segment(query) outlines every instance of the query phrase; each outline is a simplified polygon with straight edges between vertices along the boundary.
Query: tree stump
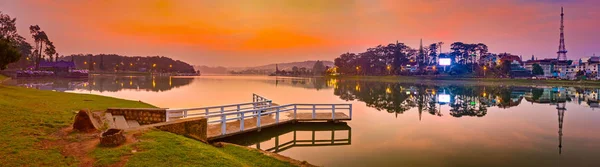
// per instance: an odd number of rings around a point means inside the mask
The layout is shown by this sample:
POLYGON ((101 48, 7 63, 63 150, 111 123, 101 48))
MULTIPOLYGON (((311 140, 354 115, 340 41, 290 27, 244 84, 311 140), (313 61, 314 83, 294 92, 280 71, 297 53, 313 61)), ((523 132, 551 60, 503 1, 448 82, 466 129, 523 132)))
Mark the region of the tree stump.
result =
POLYGON ((111 147, 118 146, 124 143, 125 143, 126 139, 123 133, 124 133, 124 130, 120 129, 108 129, 108 130, 102 133, 100 139, 100 144, 103 146, 107 146, 111 147))

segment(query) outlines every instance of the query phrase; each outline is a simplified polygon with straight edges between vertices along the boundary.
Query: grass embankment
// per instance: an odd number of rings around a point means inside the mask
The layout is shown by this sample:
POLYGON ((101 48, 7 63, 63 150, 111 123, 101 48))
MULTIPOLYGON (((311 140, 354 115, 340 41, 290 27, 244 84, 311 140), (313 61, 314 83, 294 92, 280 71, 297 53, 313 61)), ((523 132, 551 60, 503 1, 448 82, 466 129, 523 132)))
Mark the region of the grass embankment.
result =
POLYGON ((513 85, 530 86, 534 85, 557 86, 564 86, 587 87, 600 87, 600 81, 582 80, 577 81, 565 80, 539 80, 521 79, 499 78, 473 78, 450 76, 337 76, 332 78, 352 80, 376 81, 385 82, 396 82, 417 83, 421 83, 429 81, 444 81, 444 83, 472 84, 478 84, 501 85, 513 85))
MULTIPOLYGON (((67 139, 59 137, 56 134, 72 124, 75 112, 81 109, 103 110, 109 107, 148 108, 153 106, 141 102, 125 100, 102 96, 45 91, 0 85, 0 137, 0 166, 79 166, 83 161, 81 157, 65 154, 68 147, 76 152, 82 152, 84 148, 73 147, 73 143, 84 142, 77 139, 77 132, 68 132, 67 139)), ((226 146, 222 148, 217 148, 201 142, 166 132, 156 131, 148 131, 140 135, 137 142, 114 148, 104 148, 93 145, 83 159, 92 159, 94 166, 101 166, 110 165, 122 161, 124 156, 130 159, 123 165, 130 166, 290 166, 290 164, 245 148, 233 146, 226 146), (135 154, 131 150, 136 150, 135 154)), ((91 140, 99 140, 95 138, 91 140)))

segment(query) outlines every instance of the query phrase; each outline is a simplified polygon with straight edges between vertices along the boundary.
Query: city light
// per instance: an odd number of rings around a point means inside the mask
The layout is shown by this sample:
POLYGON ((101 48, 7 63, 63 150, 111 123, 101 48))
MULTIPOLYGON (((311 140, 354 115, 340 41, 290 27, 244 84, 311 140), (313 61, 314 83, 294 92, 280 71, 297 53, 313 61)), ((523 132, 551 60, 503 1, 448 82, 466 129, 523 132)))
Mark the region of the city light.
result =
POLYGON ((449 58, 440 58, 439 61, 439 65, 446 66, 451 65, 451 59, 449 58))
POLYGON ((156 64, 153 64, 152 66, 153 68, 156 67, 156 64))
POLYGON ((450 95, 446 94, 440 94, 438 97, 438 102, 445 103, 449 103, 451 98, 450 99, 450 95))

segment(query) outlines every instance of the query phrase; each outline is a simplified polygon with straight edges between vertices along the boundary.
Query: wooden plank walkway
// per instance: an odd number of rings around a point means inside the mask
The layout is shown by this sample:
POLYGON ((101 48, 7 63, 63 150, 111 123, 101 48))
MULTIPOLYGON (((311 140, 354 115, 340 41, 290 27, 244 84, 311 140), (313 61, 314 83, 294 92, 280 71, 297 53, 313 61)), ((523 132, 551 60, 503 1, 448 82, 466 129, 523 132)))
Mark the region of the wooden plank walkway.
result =
POLYGON ((241 130, 241 121, 239 120, 226 122, 226 133, 222 135, 222 123, 209 124, 207 130, 208 141, 223 138, 234 135, 255 131, 260 129, 292 122, 296 121, 299 122, 339 121, 350 120, 350 117, 344 113, 338 112, 335 113, 335 121, 332 117, 332 113, 315 113, 315 118, 312 117, 312 113, 296 113, 296 119, 293 118, 293 113, 287 112, 287 116, 283 118, 280 118, 278 123, 273 114, 262 116, 260 121, 261 127, 257 127, 257 119, 256 117, 244 119, 244 128, 245 129, 241 130))

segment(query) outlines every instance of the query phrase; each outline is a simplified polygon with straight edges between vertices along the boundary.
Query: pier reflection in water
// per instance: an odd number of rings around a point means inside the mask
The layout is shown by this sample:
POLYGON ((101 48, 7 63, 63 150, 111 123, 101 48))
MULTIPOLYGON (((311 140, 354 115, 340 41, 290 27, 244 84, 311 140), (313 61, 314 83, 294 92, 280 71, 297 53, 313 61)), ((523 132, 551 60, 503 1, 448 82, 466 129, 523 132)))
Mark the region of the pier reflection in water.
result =
POLYGON ((226 142, 235 143, 240 145, 249 146, 268 151, 277 153, 296 147, 307 147, 330 146, 334 146, 351 145, 351 127, 344 123, 312 122, 307 122, 303 123, 289 123, 284 125, 263 129, 259 132, 255 132, 247 134, 235 136, 219 140, 226 142))

